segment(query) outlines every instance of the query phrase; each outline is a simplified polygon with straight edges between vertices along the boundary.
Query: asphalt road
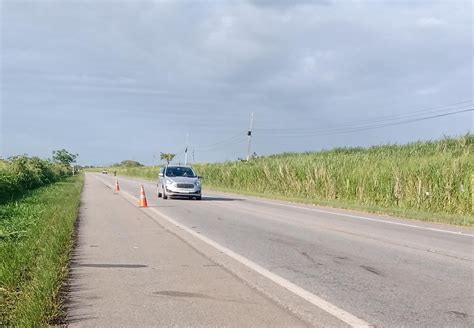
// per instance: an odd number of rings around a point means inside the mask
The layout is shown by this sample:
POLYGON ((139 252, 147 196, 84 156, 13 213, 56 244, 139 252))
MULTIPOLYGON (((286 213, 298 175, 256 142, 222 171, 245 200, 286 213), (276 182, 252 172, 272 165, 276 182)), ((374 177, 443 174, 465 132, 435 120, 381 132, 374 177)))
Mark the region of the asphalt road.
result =
MULTIPOLYGON (((77 242, 71 267, 71 277, 68 282, 68 296, 66 300, 67 322, 70 327, 164 327, 219 326, 242 327, 246 326, 267 327, 274 326, 274 322, 283 327, 305 327, 310 325, 290 311, 279 305, 252 288, 208 256, 209 250, 200 252, 172 231, 173 227, 166 227, 149 214, 149 210, 141 210, 118 195, 114 195, 101 181, 88 176, 85 181, 80 210, 77 242)), ((342 326, 341 322, 328 318, 324 325, 342 326)))
MULTIPOLYGON (((202 201, 177 199, 169 200, 158 199, 156 183, 122 177, 118 177, 124 198, 139 197, 140 184, 144 185, 148 201, 154 210, 207 238, 285 280, 372 325, 383 327, 474 327, 474 230, 444 225, 431 224, 368 214, 274 201, 229 194, 205 192, 202 201)), ((89 174, 90 178, 97 178, 110 184, 114 183, 115 177, 99 174, 89 174)))

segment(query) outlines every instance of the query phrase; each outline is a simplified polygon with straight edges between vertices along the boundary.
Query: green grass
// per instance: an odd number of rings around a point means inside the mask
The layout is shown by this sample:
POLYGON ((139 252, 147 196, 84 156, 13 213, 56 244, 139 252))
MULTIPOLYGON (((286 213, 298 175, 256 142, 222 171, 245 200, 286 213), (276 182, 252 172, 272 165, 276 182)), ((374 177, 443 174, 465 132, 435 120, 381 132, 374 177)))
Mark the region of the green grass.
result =
MULTIPOLYGON (((158 178, 158 174, 159 168, 157 165, 152 167, 114 167, 106 168, 110 176, 115 170, 119 176, 120 175, 134 177, 138 177, 150 180, 154 180, 158 178)), ((103 169, 93 169, 92 171, 100 172, 103 169)))
POLYGON ((74 225, 77 216, 83 182, 83 175, 78 175, 28 192, 20 199, 0 205, 0 326, 23 326, 27 327, 48 325, 60 315, 59 292, 67 273, 67 264, 72 249, 74 225))
POLYGON ((474 226, 474 217, 472 216, 437 213, 431 213, 414 209, 402 209, 394 207, 384 207, 373 205, 364 205, 357 202, 353 202, 340 200, 331 200, 308 198, 292 196, 284 196, 268 192, 264 193, 239 190, 206 184, 204 188, 210 190, 234 193, 265 198, 319 206, 337 208, 387 215, 415 220, 439 223, 463 226, 474 226))
MULTIPOLYGON (((405 145, 385 145, 367 148, 342 148, 326 151, 307 153, 287 153, 254 159, 249 162, 236 161, 232 162, 201 164, 194 165, 200 175, 205 176, 204 183, 205 187, 228 191, 313 204, 354 209, 388 214, 429 221, 468 226, 474 226, 473 207, 474 169, 474 135, 469 134, 458 138, 445 138, 437 141, 417 142, 405 145)), ((120 174, 156 180, 158 168, 146 167, 128 168, 109 168, 120 174)))
POLYGON ((46 160, 41 159, 37 157, 30 157, 23 155, 12 157, 6 160, 0 160, 0 204, 8 202, 20 197, 27 191, 58 181, 71 174, 70 169, 63 165, 46 160))

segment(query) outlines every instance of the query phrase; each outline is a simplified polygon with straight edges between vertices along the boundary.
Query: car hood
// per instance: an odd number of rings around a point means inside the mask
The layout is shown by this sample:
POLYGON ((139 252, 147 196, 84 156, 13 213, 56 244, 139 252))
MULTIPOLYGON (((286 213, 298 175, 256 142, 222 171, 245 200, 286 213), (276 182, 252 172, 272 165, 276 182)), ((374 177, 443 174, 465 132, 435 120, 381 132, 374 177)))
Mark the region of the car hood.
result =
POLYGON ((196 177, 168 177, 166 178, 174 182, 179 183, 194 183, 199 179, 196 177))

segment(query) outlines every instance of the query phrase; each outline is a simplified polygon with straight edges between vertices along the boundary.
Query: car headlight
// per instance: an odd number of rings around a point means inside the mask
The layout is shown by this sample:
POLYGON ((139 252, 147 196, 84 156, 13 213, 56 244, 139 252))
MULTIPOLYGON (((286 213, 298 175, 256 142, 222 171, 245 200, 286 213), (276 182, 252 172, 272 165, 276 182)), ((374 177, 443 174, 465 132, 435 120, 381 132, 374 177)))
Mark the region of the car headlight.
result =
POLYGON ((176 184, 175 182, 169 179, 166 180, 166 185, 168 186, 172 186, 176 184))
POLYGON ((200 187, 201 185, 201 183, 198 179, 195 183, 196 188, 197 187, 200 187))

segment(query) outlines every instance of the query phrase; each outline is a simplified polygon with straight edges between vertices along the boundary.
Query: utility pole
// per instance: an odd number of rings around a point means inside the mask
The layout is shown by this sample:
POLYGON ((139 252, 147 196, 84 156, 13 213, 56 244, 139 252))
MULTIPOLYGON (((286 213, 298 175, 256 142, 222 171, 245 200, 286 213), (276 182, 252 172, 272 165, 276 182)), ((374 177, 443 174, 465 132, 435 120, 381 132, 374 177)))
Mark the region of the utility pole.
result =
POLYGON ((252 111, 251 115, 250 128, 248 132, 247 131, 248 141, 247 159, 247 161, 249 161, 250 156, 251 142, 252 132, 253 124, 254 114, 252 111))
POLYGON ((186 167, 187 163, 188 147, 189 137, 189 133, 187 133, 186 136, 186 142, 185 155, 184 164, 186 167))

